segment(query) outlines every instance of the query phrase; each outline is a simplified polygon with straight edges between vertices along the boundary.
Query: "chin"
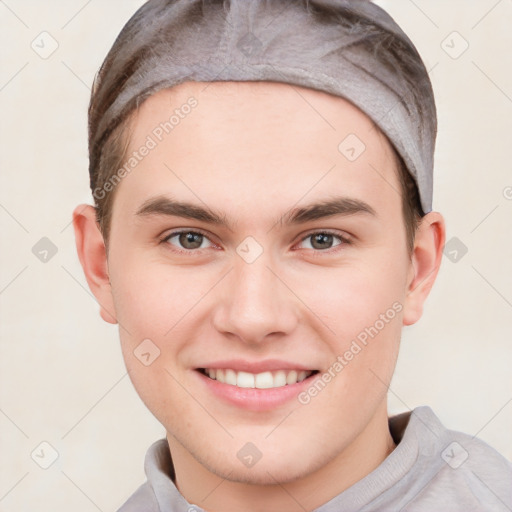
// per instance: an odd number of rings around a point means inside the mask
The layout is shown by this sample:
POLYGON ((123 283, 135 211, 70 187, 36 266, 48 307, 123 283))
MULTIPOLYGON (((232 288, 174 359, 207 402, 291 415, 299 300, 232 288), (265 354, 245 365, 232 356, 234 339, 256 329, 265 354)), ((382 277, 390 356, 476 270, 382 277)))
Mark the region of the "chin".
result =
POLYGON ((306 476, 323 466, 324 462, 320 460, 315 464, 311 461, 304 460, 304 458, 297 459, 297 451, 289 457, 283 457, 280 453, 270 458, 263 457, 251 467, 245 468, 241 462, 237 459, 237 464, 233 465, 232 460, 217 461, 211 465, 206 465, 209 471, 226 480, 237 483, 253 485, 268 485, 285 484, 290 483, 306 476))
POLYGON ((293 464, 288 464, 286 468, 277 468, 269 463, 264 466, 256 467, 245 469, 226 467, 221 471, 217 472, 218 476, 232 482, 251 485, 272 485, 289 483, 301 478, 309 473, 306 469, 298 474, 296 467, 292 471, 293 464))

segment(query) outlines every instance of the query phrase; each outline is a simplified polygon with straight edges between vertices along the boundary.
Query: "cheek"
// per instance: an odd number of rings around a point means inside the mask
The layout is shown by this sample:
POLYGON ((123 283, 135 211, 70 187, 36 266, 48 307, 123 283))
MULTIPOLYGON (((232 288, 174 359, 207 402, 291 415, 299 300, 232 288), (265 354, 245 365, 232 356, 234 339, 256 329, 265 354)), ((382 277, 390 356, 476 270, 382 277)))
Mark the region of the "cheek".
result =
POLYGON ((111 276, 112 288, 117 316, 120 323, 125 326, 132 336, 166 338, 169 334, 187 315, 208 291, 210 279, 205 271, 184 267, 174 267, 158 261, 150 261, 133 258, 128 258, 119 266, 114 267, 121 270, 111 276))
POLYGON ((323 395, 327 404, 329 399, 345 405, 349 411, 352 407, 361 408, 362 396, 370 401, 371 396, 376 402, 384 395, 392 375, 398 352, 402 323, 405 275, 407 268, 405 261, 396 255, 386 256, 384 251, 375 252, 370 260, 355 259, 343 267, 317 268, 308 273, 301 273, 301 280, 296 280, 297 291, 306 305, 320 317, 324 325, 324 341, 329 344, 331 374, 336 375, 331 391, 323 395))
POLYGON ((117 270, 111 275, 112 290, 118 320, 123 358, 133 385, 141 399, 158 420, 165 424, 170 424, 167 411, 185 410, 188 398, 179 384, 185 377, 181 368, 184 350, 190 337, 183 332, 189 316, 195 313, 194 307, 205 293, 199 286, 199 279, 193 279, 188 271, 171 267, 160 262, 145 260, 129 254, 122 261, 113 262, 112 268, 117 270))
POLYGON ((210 269, 201 269, 197 267, 172 266, 164 262, 140 257, 136 255, 127 255, 121 260, 112 264, 112 268, 117 270, 111 275, 112 290, 117 317, 120 325, 120 338, 124 360, 132 381, 144 402, 153 412, 165 409, 168 400, 178 400, 182 393, 178 384, 183 378, 183 367, 187 366, 191 342, 198 334, 198 329, 208 320, 205 296, 218 280, 217 272, 210 269), (173 390, 165 397, 158 392, 164 389, 173 390), (150 365, 146 366, 147 358, 151 361, 150 365), (144 358, 145 353, 151 354, 144 358))
POLYGON ((353 425, 362 425, 366 424, 378 405, 384 400, 389 386, 397 359, 402 325, 403 308, 398 286, 394 290, 389 283, 378 283, 368 275, 359 275, 352 271, 343 280, 344 287, 338 287, 338 291, 328 296, 319 294, 317 303, 318 311, 323 310, 322 320, 335 332, 324 335, 324 340, 329 346, 330 360, 323 372, 323 377, 328 384, 324 387, 312 385, 299 400, 302 405, 314 400, 315 406, 325 411, 326 416, 335 417, 337 421, 344 422, 348 416, 353 425))
POLYGON ((381 327, 380 317, 385 314, 386 328, 381 331, 391 331, 388 327, 391 319, 397 326, 393 333, 393 337, 400 332, 400 318, 398 318, 405 297, 406 263, 395 256, 387 259, 381 254, 373 256, 366 261, 354 259, 345 265, 336 267, 312 267, 306 272, 299 269, 290 279, 294 290, 303 303, 321 319, 326 329, 339 345, 339 350, 343 350, 345 342, 354 338, 362 331, 378 322, 377 327, 381 327))

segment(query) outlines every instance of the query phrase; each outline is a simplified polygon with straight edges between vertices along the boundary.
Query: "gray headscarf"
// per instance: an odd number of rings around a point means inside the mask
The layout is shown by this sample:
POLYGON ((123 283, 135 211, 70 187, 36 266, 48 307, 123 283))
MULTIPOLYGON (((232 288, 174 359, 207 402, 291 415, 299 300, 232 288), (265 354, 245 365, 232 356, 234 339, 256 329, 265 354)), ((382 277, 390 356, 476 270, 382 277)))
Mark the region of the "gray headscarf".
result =
POLYGON ((367 0, 224 0, 148 0, 124 27, 96 77, 90 109, 90 123, 91 183, 97 164, 96 157, 105 139, 123 119, 151 94, 186 81, 277 81, 319 90, 347 99, 367 115, 391 141, 417 183, 424 213, 432 211, 433 160, 437 123, 432 87, 425 67, 412 42, 384 10, 367 0))

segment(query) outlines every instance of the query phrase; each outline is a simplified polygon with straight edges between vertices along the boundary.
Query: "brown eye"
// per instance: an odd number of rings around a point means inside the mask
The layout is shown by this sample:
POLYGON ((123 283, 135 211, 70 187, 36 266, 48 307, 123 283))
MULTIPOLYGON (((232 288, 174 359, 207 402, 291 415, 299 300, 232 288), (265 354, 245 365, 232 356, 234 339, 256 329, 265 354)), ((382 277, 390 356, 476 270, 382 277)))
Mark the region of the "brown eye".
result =
POLYGON ((207 237, 202 234, 197 232, 187 231, 179 232, 173 233, 163 240, 179 248, 180 249, 191 250, 208 247, 209 241, 207 237))
POLYGON ((318 249, 326 249, 332 247, 333 241, 333 235, 323 233, 319 233, 311 236, 311 244, 313 248, 318 249))
POLYGON ((309 235, 304 238, 301 242, 303 244, 302 248, 321 250, 331 249, 332 248, 346 242, 344 238, 339 235, 332 234, 327 232, 317 232, 309 235))

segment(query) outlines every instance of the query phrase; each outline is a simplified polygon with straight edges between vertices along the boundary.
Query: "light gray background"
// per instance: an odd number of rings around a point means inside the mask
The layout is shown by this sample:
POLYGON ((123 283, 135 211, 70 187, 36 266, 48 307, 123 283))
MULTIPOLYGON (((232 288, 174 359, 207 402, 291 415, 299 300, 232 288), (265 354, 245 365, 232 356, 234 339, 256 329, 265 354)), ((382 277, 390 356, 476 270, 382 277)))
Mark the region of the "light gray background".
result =
MULTIPOLYGON (((0 377, 0 511, 115 511, 144 479, 143 458, 148 445, 165 433, 138 398, 126 374, 119 346, 117 328, 102 322, 75 255, 71 211, 78 202, 92 202, 88 187, 86 112, 93 76, 122 26, 143 2, 139 0, 55 0, 48 2, 24 0, 0 0, 2 64, 0 73, 1 149, 0 225, 2 236, 0 280, 1 332, 0 377), (43 263, 31 250, 42 237, 50 238, 58 252, 43 263), (37 465, 51 462, 51 449, 39 444, 44 441, 54 446, 59 458, 46 470, 37 465), (38 54, 51 49, 52 40, 42 32, 47 31, 59 46, 46 60, 38 54)), ((455 262, 446 257, 420 323, 404 330, 401 353, 389 396, 391 414, 421 405, 430 405, 448 427, 475 434, 512 459, 512 200, 511 143, 512 123, 511 0, 414 0, 378 1, 388 9, 415 42, 431 74, 439 109, 439 131, 436 161, 434 208, 445 215, 449 240, 455 236, 469 251, 455 262)))

